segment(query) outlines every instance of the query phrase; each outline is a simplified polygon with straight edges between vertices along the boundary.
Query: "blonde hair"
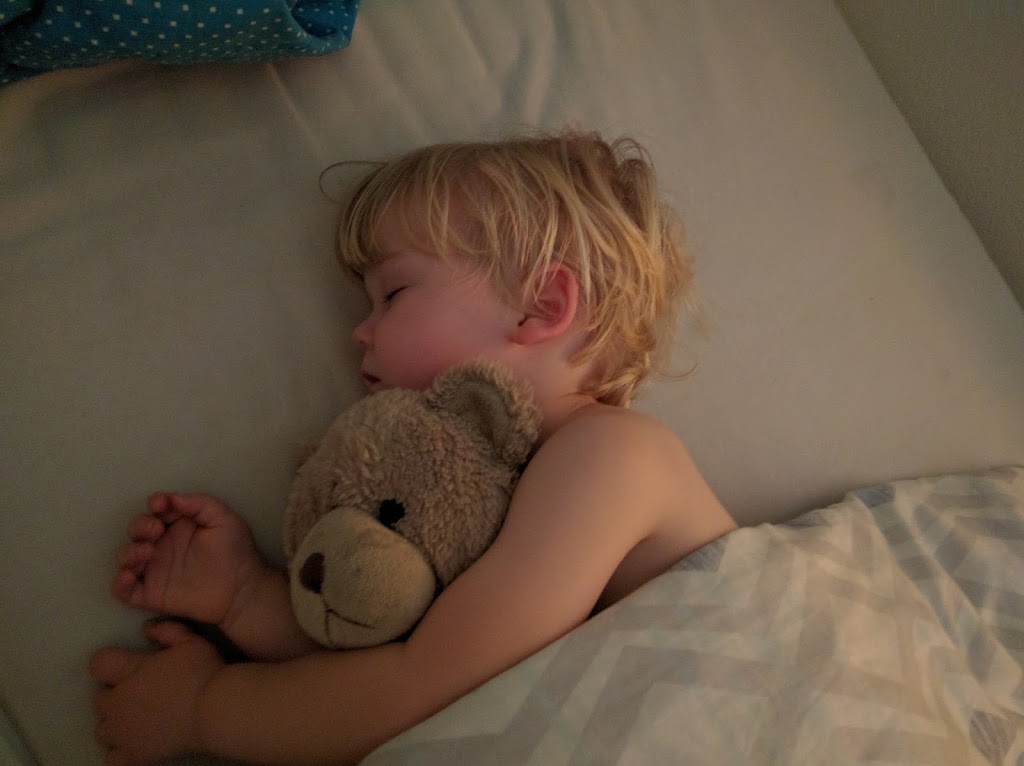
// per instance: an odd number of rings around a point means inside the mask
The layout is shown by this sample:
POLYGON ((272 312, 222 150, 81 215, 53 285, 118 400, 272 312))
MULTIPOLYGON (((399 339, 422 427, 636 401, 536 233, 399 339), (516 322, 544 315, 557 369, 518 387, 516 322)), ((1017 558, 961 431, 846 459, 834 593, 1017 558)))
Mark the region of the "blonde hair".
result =
POLYGON ((660 369, 675 328, 679 300, 689 291, 692 279, 691 261, 684 248, 682 225, 673 210, 660 199, 653 167, 647 152, 634 140, 624 137, 608 143, 595 133, 565 131, 551 135, 528 136, 490 142, 464 142, 426 146, 372 167, 343 203, 338 242, 340 262, 356 278, 384 257, 374 240, 384 213, 394 211, 411 243, 437 256, 459 255, 471 260, 508 301, 534 302, 552 266, 564 263, 578 280, 586 340, 573 361, 596 363, 586 391, 605 403, 627 406, 641 381, 654 369, 660 369))

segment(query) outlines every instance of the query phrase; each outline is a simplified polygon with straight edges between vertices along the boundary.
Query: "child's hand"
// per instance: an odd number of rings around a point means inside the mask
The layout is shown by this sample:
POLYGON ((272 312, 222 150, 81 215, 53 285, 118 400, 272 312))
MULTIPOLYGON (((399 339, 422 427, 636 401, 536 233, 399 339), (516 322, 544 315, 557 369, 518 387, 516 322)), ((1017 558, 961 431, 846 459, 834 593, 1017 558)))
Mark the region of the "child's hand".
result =
POLYGON ((202 750, 197 712, 199 698, 207 683, 224 664, 212 646, 177 622, 148 623, 143 632, 163 650, 155 653, 145 653, 110 647, 100 650, 90 659, 89 670, 92 679, 104 686, 94 694, 93 706, 99 720, 95 732, 96 741, 108 750, 104 763, 108 766, 135 766, 198 753, 202 750))
POLYGON ((125 604, 163 614, 171 614, 219 625, 230 619, 241 608, 266 565, 256 548, 251 532, 245 522, 218 499, 202 494, 154 493, 147 501, 149 513, 134 517, 129 527, 129 542, 120 549, 117 559, 118 569, 112 584, 113 595, 125 604))

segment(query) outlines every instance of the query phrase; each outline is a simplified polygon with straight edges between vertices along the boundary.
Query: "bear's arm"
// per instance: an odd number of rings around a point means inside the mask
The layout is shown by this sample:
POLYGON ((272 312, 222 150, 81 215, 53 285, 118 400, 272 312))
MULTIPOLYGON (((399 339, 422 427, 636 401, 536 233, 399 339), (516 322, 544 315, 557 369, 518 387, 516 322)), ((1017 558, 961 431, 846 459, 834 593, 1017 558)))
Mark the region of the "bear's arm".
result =
MULTIPOLYGON (((207 686, 200 703, 203 741, 212 752, 246 761, 280 763, 355 762, 376 747, 573 629, 587 618, 612 575, 631 549, 651 533, 670 488, 678 492, 679 478, 667 476, 665 430, 644 417, 623 411, 623 417, 580 418, 550 437, 521 478, 501 533, 484 555, 440 595, 407 642, 360 650, 319 653, 277 665, 237 665, 225 667, 207 686)), ((693 539, 693 547, 711 540, 701 531, 693 539)))

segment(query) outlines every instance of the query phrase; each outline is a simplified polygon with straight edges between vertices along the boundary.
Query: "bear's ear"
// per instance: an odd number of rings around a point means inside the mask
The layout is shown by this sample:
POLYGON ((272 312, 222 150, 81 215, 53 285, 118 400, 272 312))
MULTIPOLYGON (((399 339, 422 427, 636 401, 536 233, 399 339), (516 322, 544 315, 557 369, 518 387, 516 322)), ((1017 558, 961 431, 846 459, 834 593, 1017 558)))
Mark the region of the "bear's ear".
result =
POLYGON ((529 386, 516 380, 507 369, 495 363, 484 360, 477 360, 452 367, 438 376, 425 394, 428 406, 453 413, 494 446, 496 456, 505 464, 514 468, 526 461, 539 435, 540 415, 529 386))

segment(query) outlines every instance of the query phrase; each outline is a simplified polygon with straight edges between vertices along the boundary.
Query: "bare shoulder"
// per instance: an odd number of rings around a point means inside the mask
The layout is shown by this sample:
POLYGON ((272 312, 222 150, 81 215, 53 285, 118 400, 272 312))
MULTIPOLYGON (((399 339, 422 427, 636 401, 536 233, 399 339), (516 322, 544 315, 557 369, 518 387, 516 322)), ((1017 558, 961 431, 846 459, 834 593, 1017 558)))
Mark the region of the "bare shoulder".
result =
POLYGON ((559 477, 559 482, 585 482, 592 485, 596 496, 616 497, 618 505, 605 511, 623 515, 620 529, 631 543, 612 573, 597 604, 598 609, 613 603, 664 571, 685 556, 736 528, 735 522, 703 478, 682 441, 671 429, 652 417, 630 410, 602 406, 587 409, 555 433, 537 456, 540 474, 559 477))
POLYGON ((683 449, 682 444, 672 431, 654 418, 635 411, 603 404, 594 404, 581 409, 550 437, 537 456, 545 460, 570 454, 575 460, 601 460, 628 468, 648 462, 650 458, 669 457, 672 453, 683 449))
POLYGON ((659 492, 674 493, 681 489, 680 482, 704 482, 682 442, 673 431, 653 417, 620 407, 598 404, 582 409, 549 438, 535 458, 540 465, 555 463, 565 477, 579 476, 583 480, 595 482, 637 483, 647 487, 644 496, 659 492), (593 475, 592 470, 599 467, 605 471, 600 475, 593 475))
POLYGON ((599 518, 606 516, 615 527, 617 537, 623 541, 646 534, 646 514, 626 513, 627 506, 638 500, 645 508, 667 466, 666 454, 679 444, 672 433, 651 418, 620 408, 596 404, 576 412, 545 441, 529 463, 513 496, 510 514, 513 524, 522 520, 524 529, 539 526, 604 527, 599 518))

